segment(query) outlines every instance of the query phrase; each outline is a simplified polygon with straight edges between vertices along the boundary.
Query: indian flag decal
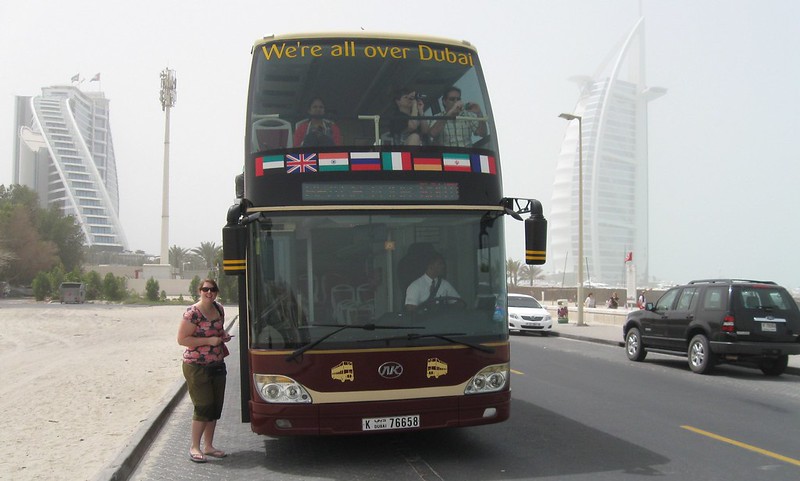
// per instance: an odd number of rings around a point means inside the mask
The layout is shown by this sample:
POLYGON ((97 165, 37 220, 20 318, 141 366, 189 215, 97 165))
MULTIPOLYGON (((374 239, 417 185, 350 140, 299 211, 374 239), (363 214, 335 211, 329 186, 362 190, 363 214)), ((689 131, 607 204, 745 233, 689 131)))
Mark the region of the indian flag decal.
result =
POLYGON ((340 171, 349 171, 349 157, 347 152, 341 153, 319 153, 318 158, 319 172, 340 171))

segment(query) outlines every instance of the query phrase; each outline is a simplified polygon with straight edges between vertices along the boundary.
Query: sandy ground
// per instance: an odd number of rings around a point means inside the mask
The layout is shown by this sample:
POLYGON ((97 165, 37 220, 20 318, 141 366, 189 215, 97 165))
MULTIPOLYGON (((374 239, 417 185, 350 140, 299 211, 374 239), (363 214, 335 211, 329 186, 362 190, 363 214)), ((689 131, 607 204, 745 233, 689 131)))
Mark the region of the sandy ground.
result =
MULTIPOLYGON (((112 461, 143 421, 164 398, 171 386, 182 378, 180 365, 183 348, 176 344, 177 327, 185 306, 129 306, 94 304, 74 305, 50 304, 13 300, 0 300, 0 409, 5 442, 0 460, 0 480, 89 480, 112 461)), ((231 321, 236 313, 235 309, 226 310, 226 322, 231 321)), ((187 419, 187 444, 189 423, 187 419)))

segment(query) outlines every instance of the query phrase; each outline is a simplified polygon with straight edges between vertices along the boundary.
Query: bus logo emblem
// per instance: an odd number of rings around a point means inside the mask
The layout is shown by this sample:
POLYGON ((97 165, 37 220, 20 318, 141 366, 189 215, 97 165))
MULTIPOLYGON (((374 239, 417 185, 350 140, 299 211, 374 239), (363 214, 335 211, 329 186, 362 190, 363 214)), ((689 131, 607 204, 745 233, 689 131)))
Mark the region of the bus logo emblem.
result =
POLYGON ((384 363, 378 368, 378 372, 382 378, 391 379, 397 378, 402 375, 403 371, 403 365, 393 361, 384 363))
POLYGON ((427 378, 433 377, 437 378, 448 373, 448 365, 444 362, 437 358, 429 358, 427 362, 427 378))
POLYGON ((349 381, 354 381, 354 374, 353 363, 349 361, 344 361, 339 364, 335 366, 331 369, 331 376, 333 380, 337 380, 342 382, 349 381))

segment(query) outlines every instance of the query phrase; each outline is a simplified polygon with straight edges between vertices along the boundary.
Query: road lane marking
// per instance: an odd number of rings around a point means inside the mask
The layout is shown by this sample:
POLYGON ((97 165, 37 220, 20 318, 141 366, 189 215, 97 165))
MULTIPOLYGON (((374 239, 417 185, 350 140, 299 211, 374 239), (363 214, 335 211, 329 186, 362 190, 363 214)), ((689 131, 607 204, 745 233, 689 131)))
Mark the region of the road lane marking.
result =
POLYGON ((515 374, 524 375, 526 375, 522 372, 514 369, 511 369, 511 372, 515 374))
POLYGON ((798 466, 800 466, 800 460, 799 460, 785 456, 769 451, 719 435, 687 425, 683 425, 682 428, 707 437, 723 442, 748 450, 791 464, 798 466))

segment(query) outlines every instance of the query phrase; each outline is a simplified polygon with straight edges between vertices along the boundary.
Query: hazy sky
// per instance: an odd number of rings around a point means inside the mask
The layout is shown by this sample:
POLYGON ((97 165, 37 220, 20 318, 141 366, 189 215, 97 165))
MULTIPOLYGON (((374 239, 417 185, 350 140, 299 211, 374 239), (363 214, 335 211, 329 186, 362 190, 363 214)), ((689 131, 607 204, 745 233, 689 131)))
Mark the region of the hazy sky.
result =
MULTIPOLYGON (((593 74, 604 58, 633 27, 641 12, 645 15, 647 84, 667 88, 669 93, 649 104, 650 240, 650 274, 662 280, 680 282, 696 278, 728 276, 772 279, 791 287, 800 286, 800 231, 798 224, 800 165, 800 58, 797 35, 800 24, 800 2, 793 0, 639 0, 412 1, 315 1, 294 2, 228 0, 224 2, 80 0, 0 1, 0 184, 9 185, 12 176, 13 96, 39 94, 43 86, 66 84, 79 72, 84 90, 102 89, 111 102, 110 119, 120 181, 120 216, 131 248, 159 254, 164 117, 159 100, 159 72, 167 66, 177 71, 178 95, 171 122, 170 244, 193 249, 203 241, 220 242, 227 207, 234 202, 233 178, 242 168, 246 93, 251 43, 270 33, 365 30, 428 34, 468 40, 478 47, 497 124, 506 195, 541 199, 548 216, 556 160, 567 124, 557 114, 573 110, 579 93, 570 76, 593 74), (102 82, 88 82, 99 71, 102 82)), ((509 228, 508 257, 523 259, 521 222, 509 228)))

